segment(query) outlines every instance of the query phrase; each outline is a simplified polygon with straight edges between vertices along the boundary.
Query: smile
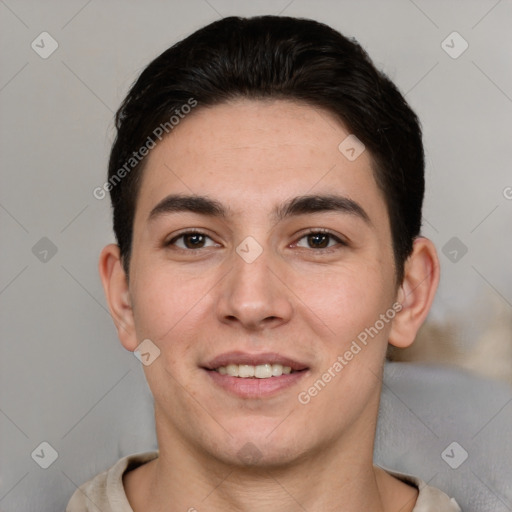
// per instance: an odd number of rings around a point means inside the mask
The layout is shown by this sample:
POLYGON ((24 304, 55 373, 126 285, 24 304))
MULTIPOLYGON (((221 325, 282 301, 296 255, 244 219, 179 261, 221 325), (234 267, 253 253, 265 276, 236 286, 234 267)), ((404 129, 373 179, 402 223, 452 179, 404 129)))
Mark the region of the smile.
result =
POLYGON ((226 366, 221 366, 215 369, 220 375, 228 375, 232 377, 266 379, 274 377, 279 377, 284 374, 285 375, 296 372, 289 366, 284 366, 281 364, 274 364, 267 363, 256 365, 242 364, 230 364, 226 366))

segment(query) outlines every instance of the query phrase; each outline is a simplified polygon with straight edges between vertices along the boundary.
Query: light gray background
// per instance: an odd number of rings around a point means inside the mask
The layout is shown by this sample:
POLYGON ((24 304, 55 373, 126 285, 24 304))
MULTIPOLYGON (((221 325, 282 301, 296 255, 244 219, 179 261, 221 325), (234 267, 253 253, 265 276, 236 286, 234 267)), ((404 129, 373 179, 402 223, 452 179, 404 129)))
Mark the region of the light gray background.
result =
MULTIPOLYGON (((113 136, 113 114, 130 86, 146 64, 173 43, 203 25, 227 15, 281 14, 316 18, 359 40, 377 64, 397 83, 423 122, 427 160, 427 191, 423 232, 439 247, 443 280, 430 318, 463 318, 460 343, 471 345, 495 297, 510 313, 512 306, 511 238, 512 198, 511 145, 512 87, 512 4, 511 0, 447 1, 406 0, 380 1, 230 1, 224 0, 156 1, 26 1, 0 0, 1 77, 0 81, 1 233, 0 304, 2 348, 0 362, 0 509, 16 511, 25 490, 41 481, 39 468, 30 455, 45 440, 58 451, 61 472, 51 482, 58 493, 74 491, 73 470, 77 455, 101 451, 102 439, 87 439, 88 428, 101 426, 107 433, 110 425, 101 425, 106 411, 120 400, 129 400, 144 383, 138 361, 120 346, 107 309, 97 271, 97 258, 102 247, 113 240, 108 199, 96 200, 91 191, 105 182, 108 152, 113 136), (455 30, 470 44, 467 50, 455 60, 442 49, 442 42, 455 30), (58 49, 45 60, 30 47, 45 30, 58 42, 58 49), (467 254, 454 263, 441 250, 455 236, 468 248, 467 254), (42 261, 45 254, 32 248, 45 236, 57 247, 57 254, 42 261)), ((151 440, 141 439, 134 424, 132 448, 150 449, 151 440)), ((133 408, 144 406, 134 397, 133 408)))

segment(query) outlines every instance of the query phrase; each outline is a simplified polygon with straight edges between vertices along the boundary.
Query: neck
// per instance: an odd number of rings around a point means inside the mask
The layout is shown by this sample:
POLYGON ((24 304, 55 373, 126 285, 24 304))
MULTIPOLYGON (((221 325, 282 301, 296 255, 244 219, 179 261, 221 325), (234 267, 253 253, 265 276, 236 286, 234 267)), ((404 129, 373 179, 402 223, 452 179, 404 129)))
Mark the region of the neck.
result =
POLYGON ((261 466, 255 465, 251 467, 229 464, 188 445, 157 415, 157 432, 160 449, 159 457, 131 473, 138 473, 135 487, 132 474, 128 473, 125 483, 128 498, 135 512, 161 510, 172 512, 184 511, 261 512, 269 510, 279 510, 283 512, 296 512, 306 510, 322 510, 326 512, 358 512, 362 510, 385 512, 390 509, 390 501, 411 505, 400 510, 412 510, 415 499, 412 495, 413 490, 374 466, 372 461, 375 424, 356 425, 340 439, 325 442, 324 448, 316 448, 314 453, 303 454, 292 462, 283 465, 261 466))
POLYGON ((144 510, 190 511, 190 509, 228 512, 261 512, 271 510, 279 510, 283 512, 295 512, 305 510, 357 512, 361 510, 384 511, 378 484, 378 476, 370 460, 364 460, 359 456, 341 456, 332 449, 331 453, 319 453, 317 457, 306 457, 292 467, 235 467, 217 463, 196 465, 196 461, 186 458, 191 464, 176 464, 178 454, 173 450, 173 456, 164 451, 154 463, 149 474, 149 495, 155 506, 144 510))

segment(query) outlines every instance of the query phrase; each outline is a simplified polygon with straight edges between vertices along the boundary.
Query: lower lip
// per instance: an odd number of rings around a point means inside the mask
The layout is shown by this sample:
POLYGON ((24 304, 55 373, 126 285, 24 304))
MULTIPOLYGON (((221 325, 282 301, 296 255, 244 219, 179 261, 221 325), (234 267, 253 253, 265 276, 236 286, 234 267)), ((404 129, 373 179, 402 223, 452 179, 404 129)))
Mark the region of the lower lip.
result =
POLYGON ((308 370, 263 379, 255 378, 242 378, 223 375, 216 371, 212 370, 205 370, 212 380, 219 386, 225 390, 237 396, 244 398, 262 398, 269 397, 276 395, 280 392, 297 384, 308 372, 308 370))

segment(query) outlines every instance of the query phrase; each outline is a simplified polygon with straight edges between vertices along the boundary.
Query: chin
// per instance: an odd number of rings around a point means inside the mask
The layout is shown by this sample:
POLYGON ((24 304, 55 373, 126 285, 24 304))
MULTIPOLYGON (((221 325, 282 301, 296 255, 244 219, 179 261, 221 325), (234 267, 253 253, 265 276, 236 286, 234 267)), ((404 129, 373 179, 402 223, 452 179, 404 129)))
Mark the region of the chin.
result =
POLYGON ((231 444, 228 449, 217 458, 228 465, 240 468, 269 469, 284 468, 293 464, 304 457, 304 453, 291 446, 276 446, 276 443, 268 443, 264 446, 256 440, 243 440, 231 444))
POLYGON ((251 427, 243 428, 248 423, 238 424, 236 429, 225 428, 232 436, 226 436, 221 440, 214 440, 210 438, 211 443, 203 448, 211 453, 213 457, 228 465, 240 468, 275 468, 288 466, 305 457, 308 451, 308 442, 303 433, 292 433, 289 428, 283 428, 281 432, 277 426, 284 418, 278 420, 274 418, 272 422, 268 421, 263 422, 251 421, 251 427))

